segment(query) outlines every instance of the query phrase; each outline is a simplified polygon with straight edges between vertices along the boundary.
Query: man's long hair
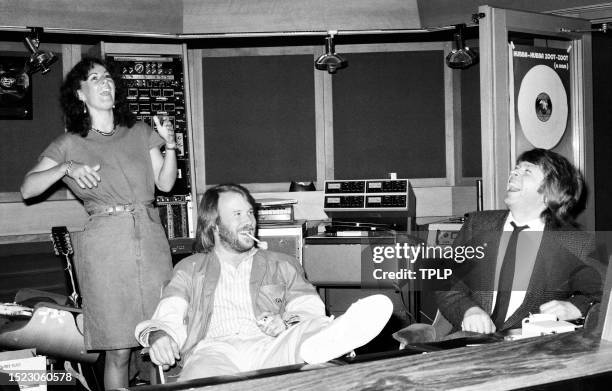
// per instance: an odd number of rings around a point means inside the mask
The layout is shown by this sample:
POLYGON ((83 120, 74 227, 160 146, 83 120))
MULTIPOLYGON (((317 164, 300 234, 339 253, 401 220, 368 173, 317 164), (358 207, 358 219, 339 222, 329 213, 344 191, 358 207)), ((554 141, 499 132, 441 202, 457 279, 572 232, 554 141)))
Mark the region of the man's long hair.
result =
POLYGON ((65 123, 68 132, 78 134, 85 138, 91 128, 91 122, 89 113, 85 109, 85 103, 78 98, 77 92, 81 87, 81 82, 87 80, 89 71, 97 64, 103 66, 110 74, 115 86, 115 98, 113 111, 114 117, 114 126, 120 125, 128 127, 132 127, 136 121, 136 117, 129 109, 127 98, 127 91, 119 72, 114 64, 95 57, 85 57, 80 62, 75 65, 67 75, 60 89, 60 102, 63 110, 65 123))
POLYGON ((215 244, 214 233, 214 229, 220 222, 220 218, 218 210, 218 204, 221 193, 232 192, 237 193, 243 196, 255 210, 256 206, 255 201, 247 189, 240 185, 230 183, 218 185, 211 188, 206 191, 199 205, 197 225, 196 240, 195 251, 202 253, 207 253, 213 250, 215 244))
POLYGON ((538 166, 542 169, 544 176, 543 183, 538 191, 544 195, 544 199, 547 207, 542 214, 546 222, 556 225, 571 224, 579 210, 582 203, 582 197, 584 189, 584 181, 582 175, 578 169, 563 156, 550 150, 540 149, 535 149, 524 152, 517 158, 517 164, 521 162, 527 162, 538 166))

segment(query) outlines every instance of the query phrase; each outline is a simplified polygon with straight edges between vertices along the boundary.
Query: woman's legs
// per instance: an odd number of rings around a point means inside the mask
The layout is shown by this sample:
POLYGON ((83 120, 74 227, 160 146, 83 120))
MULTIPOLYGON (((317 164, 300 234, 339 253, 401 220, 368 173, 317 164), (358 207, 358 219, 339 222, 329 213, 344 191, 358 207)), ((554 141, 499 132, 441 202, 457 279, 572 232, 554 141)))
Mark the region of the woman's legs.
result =
POLYGON ((104 385, 106 389, 124 388, 128 386, 129 379, 128 378, 129 362, 131 353, 131 349, 120 349, 116 350, 109 350, 105 352, 104 385))

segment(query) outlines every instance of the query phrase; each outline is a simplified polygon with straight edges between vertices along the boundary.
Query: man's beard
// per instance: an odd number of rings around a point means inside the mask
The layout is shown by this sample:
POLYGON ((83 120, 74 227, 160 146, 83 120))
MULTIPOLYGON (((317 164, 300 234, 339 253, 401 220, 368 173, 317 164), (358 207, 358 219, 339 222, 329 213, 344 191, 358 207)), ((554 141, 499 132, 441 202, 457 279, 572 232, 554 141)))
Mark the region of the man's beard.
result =
POLYGON ((246 252, 254 247, 254 242, 251 238, 246 238, 238 233, 241 231, 252 230, 252 228, 249 224, 237 229, 236 231, 232 231, 226 227, 223 223, 218 223, 218 229, 219 237, 222 245, 240 253, 246 252))

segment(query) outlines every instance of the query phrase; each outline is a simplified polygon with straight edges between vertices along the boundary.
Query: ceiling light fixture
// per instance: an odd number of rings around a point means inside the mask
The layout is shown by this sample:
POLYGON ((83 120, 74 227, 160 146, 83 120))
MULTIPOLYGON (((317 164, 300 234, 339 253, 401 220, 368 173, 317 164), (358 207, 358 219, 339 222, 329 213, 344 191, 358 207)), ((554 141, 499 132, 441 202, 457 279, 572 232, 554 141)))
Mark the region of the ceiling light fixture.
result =
POLYGON ((446 56, 446 63, 450 68, 459 69, 464 69, 478 62, 478 54, 464 44, 463 30, 467 26, 464 24, 460 24, 456 26, 456 30, 454 34, 455 48, 446 56))
POLYGON ((43 29, 39 27, 31 28, 31 33, 24 38, 24 43, 31 53, 32 53, 26 64, 27 73, 31 75, 41 70, 43 75, 50 71, 50 67, 58 58, 53 52, 40 50, 39 47, 40 42, 39 35, 43 33, 43 29))
POLYGON ((338 32, 336 31, 328 31, 328 35, 325 39, 325 48, 326 52, 317 58, 315 62, 315 68, 319 70, 327 71, 328 73, 333 74, 339 69, 346 67, 348 65, 348 61, 341 56, 335 52, 335 48, 333 40, 333 36, 338 32))

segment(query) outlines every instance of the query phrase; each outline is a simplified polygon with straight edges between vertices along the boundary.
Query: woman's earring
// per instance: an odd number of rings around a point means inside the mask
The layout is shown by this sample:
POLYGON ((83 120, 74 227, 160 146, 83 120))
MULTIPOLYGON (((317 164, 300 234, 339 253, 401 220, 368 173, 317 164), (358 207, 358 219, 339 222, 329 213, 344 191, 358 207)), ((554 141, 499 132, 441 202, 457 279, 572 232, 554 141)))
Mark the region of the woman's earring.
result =
POLYGON ((87 107, 83 102, 83 113, 86 114, 87 114, 87 107))
POLYGON ((115 109, 115 104, 114 105, 113 103, 112 108, 115 109))

